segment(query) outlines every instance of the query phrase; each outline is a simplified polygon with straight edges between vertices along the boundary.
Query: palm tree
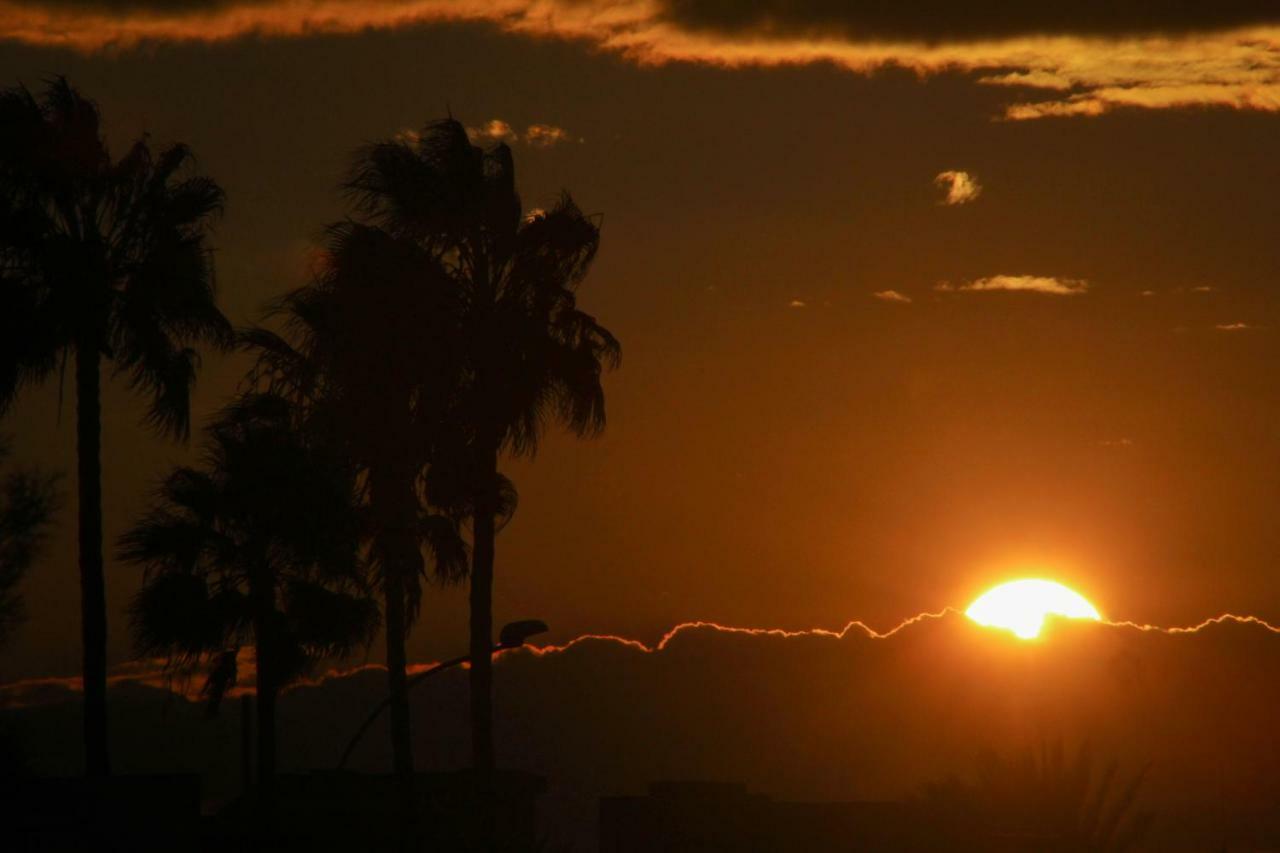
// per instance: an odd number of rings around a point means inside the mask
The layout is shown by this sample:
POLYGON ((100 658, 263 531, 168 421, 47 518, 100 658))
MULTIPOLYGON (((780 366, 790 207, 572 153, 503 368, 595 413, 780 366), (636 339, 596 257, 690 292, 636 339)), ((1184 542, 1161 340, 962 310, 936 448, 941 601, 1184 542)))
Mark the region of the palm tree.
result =
POLYGON ((472 145, 462 124, 451 119, 428 124, 421 133, 376 143, 361 152, 347 184, 360 212, 391 234, 414 242, 444 267, 455 290, 456 321, 450 420, 457 433, 454 446, 467 449, 451 455, 457 477, 469 485, 452 503, 462 503, 470 514, 473 544, 470 597, 471 706, 474 766, 484 775, 493 770, 492 713, 492 596, 496 532, 511 489, 497 468, 500 454, 533 455, 549 422, 557 419, 579 437, 600 433, 606 421, 601 373, 620 362, 620 346, 612 334, 576 305, 576 291, 589 270, 599 244, 598 222, 583 214, 566 193, 549 209, 526 215, 516 190, 513 157, 504 143, 487 151, 472 145))
POLYGON ((454 297, 444 269, 429 251, 378 228, 346 221, 329 228, 329 241, 312 283, 286 296, 279 307, 287 328, 283 336, 260 328, 247 333, 247 343, 259 354, 255 381, 304 403, 314 423, 340 443, 362 473, 369 510, 374 568, 383 597, 393 760, 407 806, 410 798, 413 766, 407 680, 406 637, 419 612, 423 581, 430 573, 445 583, 465 576, 467 555, 455 518, 432 502, 426 483, 444 409, 443 387, 453 376, 454 297))
POLYGON ((79 570, 81 589, 86 772, 95 777, 109 774, 106 705, 106 608, 103 570, 100 417, 101 360, 127 376, 132 389, 151 396, 148 421, 157 431, 185 439, 189 433, 190 394, 199 362, 194 344, 226 345, 232 341, 231 327, 215 305, 212 256, 206 241, 211 220, 222 210, 223 192, 211 179, 190 173, 191 153, 179 144, 153 154, 144 136, 121 159, 113 160, 101 133, 99 110, 60 77, 38 98, 22 86, 0 92, 0 325, 0 414, 6 410, 21 387, 62 371, 74 355, 77 416, 79 570))
POLYGON ((970 841, 980 843, 998 838, 1034 844, 1038 850, 1099 853, 1122 853, 1140 844, 1150 825, 1151 814, 1133 811, 1146 772, 1139 773, 1123 788, 1117 784, 1117 765, 1113 761, 1096 774, 1092 751, 1085 743, 1072 759, 1066 758, 1061 742, 1008 759, 989 752, 981 758, 975 778, 971 782, 953 778, 927 786, 921 801, 924 814, 938 826, 952 832, 970 836, 970 841))
MULTIPOLYGON (((56 502, 54 478, 48 475, 19 470, 7 473, 0 481, 0 649, 8 642, 14 629, 26 618, 23 601, 17 589, 39 554, 46 538, 56 502)), ((6 440, 0 436, 0 462, 5 462, 9 451, 6 440)))
POLYGON ((240 650, 252 644, 256 671, 258 782, 267 790, 276 769, 276 702, 279 692, 321 659, 343 655, 371 640, 377 626, 377 605, 364 594, 360 553, 361 513, 353 471, 341 456, 306 434, 290 405, 279 397, 253 393, 234 404, 211 426, 203 467, 175 469, 160 486, 152 509, 121 539, 120 557, 146 568, 144 584, 133 602, 131 616, 139 653, 163 657, 180 670, 207 664, 208 676, 204 689, 212 709, 235 682, 240 650))

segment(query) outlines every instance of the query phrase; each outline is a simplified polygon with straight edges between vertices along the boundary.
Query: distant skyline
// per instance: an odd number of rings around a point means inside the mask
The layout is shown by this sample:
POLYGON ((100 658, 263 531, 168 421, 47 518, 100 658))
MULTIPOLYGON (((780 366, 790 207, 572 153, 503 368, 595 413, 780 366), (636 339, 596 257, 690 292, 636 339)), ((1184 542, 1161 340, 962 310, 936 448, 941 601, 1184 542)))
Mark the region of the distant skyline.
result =
MULTIPOLYGON (((482 141, 510 142, 526 207, 546 206, 566 187, 586 211, 603 213, 602 249, 582 301, 626 342, 626 368, 607 376, 610 427, 602 438, 576 446, 553 436, 535 463, 505 466, 525 500, 499 541, 495 619, 545 618, 557 643, 588 632, 657 640, 672 624, 699 619, 734 626, 835 629, 857 619, 883 631, 917 613, 963 606, 1000 579, 1047 574, 1085 595, 1107 618, 1176 627, 1232 611, 1280 624, 1280 531, 1272 520, 1280 499, 1280 205, 1280 16, 1266 3, 1235 2, 1169 13, 1142 2, 948 13, 937 3, 900 20, 862 12, 863 4, 662 2, 257 2, 121 3, 0 1, 0 80, 34 86, 60 72, 101 104, 117 154, 139 133, 186 142, 229 197, 215 236, 222 307, 238 325, 258 320, 266 303, 304 280, 321 227, 344 211, 336 186, 353 148, 452 112, 482 141)), ((52 384, 24 396, 0 429, 13 434, 16 457, 65 472, 55 545, 26 585, 30 614, 0 665, 4 680, 77 672, 72 400, 52 384)), ((138 513, 159 476, 192 453, 135 429, 143 409, 115 382, 105 392, 106 538, 110 544, 138 513)), ((465 590, 429 593, 409 650, 414 661, 451 656, 465 649, 465 590)), ((206 357, 192 419, 197 425, 231 393, 246 364, 241 356, 206 357)), ((124 613, 139 573, 107 561, 112 663, 131 658, 124 613)))

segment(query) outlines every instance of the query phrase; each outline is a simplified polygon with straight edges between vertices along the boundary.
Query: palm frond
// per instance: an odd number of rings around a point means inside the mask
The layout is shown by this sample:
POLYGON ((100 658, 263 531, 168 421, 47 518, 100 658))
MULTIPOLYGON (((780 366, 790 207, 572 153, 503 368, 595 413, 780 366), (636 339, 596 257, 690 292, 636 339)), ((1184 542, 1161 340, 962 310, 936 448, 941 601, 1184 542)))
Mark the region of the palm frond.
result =
POLYGON ((381 622, 377 603, 367 596, 336 590, 314 582, 299 579, 290 582, 287 588, 283 610, 291 628, 291 634, 312 658, 342 657, 371 642, 381 622))
POLYGON ((203 578, 194 575, 173 573, 157 575, 143 585, 130 607, 130 620, 139 654, 145 656, 164 656, 176 661, 192 661, 222 648, 227 626, 219 622, 211 605, 208 588, 203 578))
POLYGON ((23 87, 0 91, 0 113, 5 129, 0 147, 0 317, 0 411, 10 403, 18 388, 50 376, 71 347, 94 347, 116 362, 115 369, 128 375, 135 390, 152 395, 148 421, 160 431, 185 438, 189 430, 190 389, 198 363, 194 346, 226 347, 232 340, 231 328, 216 306, 212 257, 207 242, 209 227, 224 203, 221 189, 209 177, 188 173, 193 158, 185 145, 170 146, 154 156, 145 137, 135 142, 121 159, 113 161, 103 137, 100 110, 62 77, 56 77, 38 98, 23 87))
MULTIPOLYGON (((20 470, 7 473, 0 481, 0 649, 4 646, 13 631, 25 618, 25 610, 19 587, 33 566, 45 545, 58 499, 55 476, 20 470)), ((0 435, 0 462, 4 461, 8 451, 7 441, 0 435)))

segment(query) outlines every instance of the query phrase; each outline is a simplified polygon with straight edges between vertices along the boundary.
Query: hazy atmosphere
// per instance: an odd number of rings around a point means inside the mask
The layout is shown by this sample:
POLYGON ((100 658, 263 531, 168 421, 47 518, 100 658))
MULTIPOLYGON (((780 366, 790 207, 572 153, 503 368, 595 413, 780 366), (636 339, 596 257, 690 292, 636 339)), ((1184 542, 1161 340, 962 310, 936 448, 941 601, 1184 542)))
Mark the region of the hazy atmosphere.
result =
MULTIPOLYGON (((1241 739, 1218 767, 1167 751, 1229 725, 1229 706, 1185 713, 1137 748, 1132 734, 1221 666, 1264 680, 1280 653, 1280 527, 1273 522, 1280 495, 1280 14, 1270 2, 1018 4, 535 0, 187 0, 3 0, 0 4, 0 82, 41 95, 60 74, 98 107, 113 159, 144 133, 155 150, 181 141, 226 197, 208 232, 218 307, 232 327, 288 328, 269 308, 327 268, 333 223, 364 221, 344 187, 361 147, 382 140, 413 148, 436 120, 455 119, 476 149, 509 151, 526 222, 540 222, 566 191, 598 230, 599 247, 575 302, 621 342, 621 365, 602 374, 608 428, 582 441, 547 413, 536 455, 497 457, 520 499, 496 538, 491 625, 536 618, 550 626, 537 647, 608 635, 549 657, 518 652, 495 666, 497 717, 498 762, 548 775, 562 836, 594 850, 595 798, 664 778, 727 778, 779 797, 896 797, 964 761, 966 745, 1088 740, 1134 770, 1153 762, 1146 791, 1185 802, 1208 774, 1241 774, 1240 814, 1275 813, 1262 781, 1279 768, 1272 695, 1241 698, 1241 739), (739 758, 760 733, 747 722, 714 733, 715 703, 673 721, 676 742, 714 741, 704 765, 640 755, 603 768, 570 757, 646 742, 641 723, 599 724, 632 701, 657 709, 701 680, 606 655, 653 647, 684 622, 841 635, 839 650, 940 645, 955 656, 858 650, 824 665, 810 656, 703 628, 719 671, 813 672, 805 690, 764 685, 733 706, 787 731, 827 729, 843 716, 801 715, 780 696, 821 698, 923 734, 872 758, 877 737, 830 738, 747 767, 739 758), (1010 639, 975 640, 958 617, 983 591, 1019 577, 1049 578, 1085 598, 1104 622, 1173 630, 1228 614, 1256 620, 1176 635, 1085 625, 1040 641, 1083 644, 1052 652, 1122 693, 1130 664, 1150 674, 1127 722, 1079 708, 991 736, 998 713, 965 708, 982 738, 928 728, 947 702, 933 677, 1016 685, 1015 663, 975 664, 1010 639), (572 746, 553 747, 556 728, 529 710, 599 680, 610 684, 572 746), (796 783, 819 759, 845 747, 878 770, 821 771, 796 783), (871 712, 827 680, 902 691, 871 712), (943 611, 885 640, 849 639, 943 611), (539 666, 556 685, 538 693, 539 666)), ((81 669, 75 356, 63 353, 41 381, 20 386, 0 421, 11 463, 58 476, 51 532, 20 588, 27 615, 0 652, 0 696, 25 720, 42 701, 63 709, 35 726, 67 747, 36 750, 52 773, 78 773, 76 695, 81 669)), ((200 347, 186 443, 159 436, 144 423, 152 397, 103 364, 101 433, 108 670, 121 689, 165 692, 161 665, 140 654, 128 613, 148 575, 117 548, 175 465, 201 465, 209 419, 252 384, 253 351, 200 347)), ((282 707, 297 720, 309 690, 362 697, 319 734, 299 723, 281 742, 281 768, 325 766, 343 736, 383 694, 371 671, 320 681, 388 658, 378 633, 322 661, 282 707)), ((410 670, 468 652, 468 582, 445 583, 429 572, 405 650, 410 670)), ((415 721, 442 714, 440 731, 414 734, 420 769, 467 764, 465 678, 458 672, 438 709, 415 693, 415 721)), ((235 788, 234 764, 209 772, 199 747, 181 759, 225 794, 235 788)), ((361 767, 386 772, 385 730, 361 767)), ((472 521, 458 523, 474 560, 472 521)), ((115 764, 159 773, 152 761, 115 764)))

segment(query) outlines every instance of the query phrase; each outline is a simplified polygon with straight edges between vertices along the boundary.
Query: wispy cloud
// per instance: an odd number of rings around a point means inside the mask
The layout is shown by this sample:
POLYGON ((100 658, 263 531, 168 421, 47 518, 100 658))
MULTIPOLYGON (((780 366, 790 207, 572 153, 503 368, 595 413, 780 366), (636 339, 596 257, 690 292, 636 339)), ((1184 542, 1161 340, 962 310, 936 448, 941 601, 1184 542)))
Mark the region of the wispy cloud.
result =
POLYGON ((1235 332, 1252 330, 1256 330, 1261 327, 1254 325, 1242 322, 1216 324, 1214 328, 1219 331, 1230 332, 1235 332))
POLYGON ((1029 292, 1061 296, 1072 296, 1086 293, 1089 288, 1087 281, 1080 279, 1072 279, 1047 276, 1017 275, 1006 275, 1002 274, 979 279, 960 285, 953 285, 947 282, 941 282, 935 286, 935 290, 946 292, 991 292, 996 291, 1029 292))
POLYGON ((934 181, 935 186, 943 189, 945 194, 942 203, 948 206, 961 205, 974 201, 982 193, 982 187, 976 177, 965 171, 952 170, 942 172, 935 176, 934 181))
POLYGON ((692 61, 726 68, 826 63, 862 74, 888 67, 904 67, 923 75, 956 71, 974 74, 980 83, 1019 92, 1003 112, 1011 120, 1100 115, 1121 108, 1161 109, 1209 106, 1280 113, 1280 12, 1273 0, 1165 5, 1157 15, 1142 4, 1094 3, 1087 14, 1065 16, 1052 4, 1008 4, 997 14, 982 14, 963 4, 932 4, 932 14, 921 16, 912 4, 834 3, 824 0, 447 0, 188 0, 172 5, 153 0, 0 0, 0 39, 86 51, 127 48, 154 41, 219 41, 247 37, 307 37, 465 21, 486 22, 504 31, 528 36, 578 40, 644 65, 692 61))
POLYGON ((793 299, 788 303, 788 307, 795 309, 798 309, 807 307, 807 303, 805 301, 798 299, 793 299))
POLYGON ((495 118, 479 126, 466 128, 468 136, 473 142, 483 144, 495 144, 499 142, 514 144, 522 142, 533 147, 546 148, 572 140, 572 136, 564 128, 549 124, 535 123, 528 126, 522 135, 511 124, 504 120, 495 118))
POLYGON ((468 137, 474 142, 494 143, 501 142, 513 143, 519 140, 519 136, 508 122, 500 119, 492 119, 485 124, 474 127, 468 126, 466 130, 468 137))
POLYGON ((885 290, 873 292, 872 296, 877 299, 888 302, 899 303, 912 303, 912 298, 895 290, 889 290, 885 290))
POLYGON ((557 126, 545 124, 532 124, 527 128, 524 138, 527 143, 536 147, 549 147, 571 140, 569 133, 563 128, 557 126))

